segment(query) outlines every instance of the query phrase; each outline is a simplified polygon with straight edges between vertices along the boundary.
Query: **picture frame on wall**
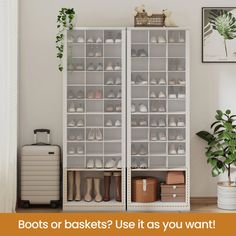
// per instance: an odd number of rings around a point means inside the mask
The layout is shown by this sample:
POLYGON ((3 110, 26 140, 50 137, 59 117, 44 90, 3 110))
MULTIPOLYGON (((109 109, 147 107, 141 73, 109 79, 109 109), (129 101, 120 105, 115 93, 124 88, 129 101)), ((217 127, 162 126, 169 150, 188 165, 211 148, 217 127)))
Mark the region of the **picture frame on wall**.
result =
POLYGON ((202 63, 236 63, 236 7, 203 7, 202 10, 202 63))

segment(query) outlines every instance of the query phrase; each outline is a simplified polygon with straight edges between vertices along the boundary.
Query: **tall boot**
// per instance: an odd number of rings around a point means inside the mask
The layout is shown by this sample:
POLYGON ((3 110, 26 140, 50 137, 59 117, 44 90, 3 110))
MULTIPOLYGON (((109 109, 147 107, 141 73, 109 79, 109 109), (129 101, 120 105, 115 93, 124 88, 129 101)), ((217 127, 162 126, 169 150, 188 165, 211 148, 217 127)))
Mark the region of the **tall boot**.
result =
POLYGON ((100 190, 100 182, 101 182, 100 178, 94 178, 94 190, 95 198, 94 198, 96 202, 101 202, 102 200, 102 198, 100 190))
POLYGON ((75 201, 80 201, 81 199, 81 193, 80 189, 81 181, 81 176, 79 171, 75 171, 75 201))
POLYGON ((104 172, 104 196, 103 200, 106 201, 110 201, 110 190, 111 180, 112 172, 104 172))
POLYGON ((67 174, 67 186, 68 184, 67 193, 67 200, 69 201, 73 201, 74 197, 74 171, 68 171, 67 174))
POLYGON ((86 188, 87 186, 85 197, 84 195, 84 200, 88 202, 92 201, 92 179, 91 177, 87 177, 86 180, 86 188))
POLYGON ((121 202, 122 197, 121 194, 122 196, 121 191, 121 172, 113 172, 113 175, 115 179, 115 200, 119 202, 121 202))

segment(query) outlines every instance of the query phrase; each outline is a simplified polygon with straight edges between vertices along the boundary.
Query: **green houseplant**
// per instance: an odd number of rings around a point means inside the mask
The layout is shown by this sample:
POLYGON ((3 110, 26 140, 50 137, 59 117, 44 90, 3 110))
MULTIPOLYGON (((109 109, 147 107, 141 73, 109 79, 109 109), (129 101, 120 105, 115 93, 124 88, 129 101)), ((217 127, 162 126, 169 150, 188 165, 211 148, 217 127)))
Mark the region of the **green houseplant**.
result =
POLYGON ((218 207, 225 209, 236 209, 236 184, 232 181, 231 176, 231 170, 232 166, 236 166, 236 125, 235 123, 236 119, 236 115, 232 115, 230 110, 226 110, 225 112, 217 109, 215 117, 216 121, 211 124, 212 133, 205 131, 201 131, 197 133, 198 136, 207 142, 207 145, 205 154, 207 159, 207 163, 211 164, 212 170, 212 176, 217 176, 227 171, 228 181, 223 183, 218 183, 218 207), (232 195, 233 199, 229 200, 229 196, 232 195), (232 200, 235 204, 228 203, 232 200), (219 199, 219 193, 220 195, 220 202, 219 199))
POLYGON ((75 17, 75 13, 74 8, 61 8, 57 17, 57 24, 58 32, 56 36, 56 41, 57 57, 60 60, 58 68, 61 71, 63 71, 63 67, 62 63, 64 48, 64 34, 65 30, 72 30, 73 28, 73 21, 75 17))

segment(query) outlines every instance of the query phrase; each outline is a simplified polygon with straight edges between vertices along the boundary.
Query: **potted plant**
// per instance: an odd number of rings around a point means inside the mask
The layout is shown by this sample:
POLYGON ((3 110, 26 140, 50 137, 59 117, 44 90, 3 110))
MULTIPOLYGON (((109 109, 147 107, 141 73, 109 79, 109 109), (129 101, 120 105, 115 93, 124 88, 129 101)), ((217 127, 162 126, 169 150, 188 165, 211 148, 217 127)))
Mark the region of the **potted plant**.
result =
POLYGON ((232 115, 230 110, 227 110, 224 112, 218 109, 215 116, 216 120, 211 126, 212 132, 201 131, 196 134, 201 138, 207 142, 206 153, 207 163, 211 165, 212 169, 212 176, 218 176, 226 172, 228 177, 227 181, 223 182, 218 182, 218 207, 224 209, 232 210, 236 210, 236 182, 232 180, 231 175, 231 170, 233 166, 236 166, 236 125, 235 123, 236 119, 236 115, 232 115))

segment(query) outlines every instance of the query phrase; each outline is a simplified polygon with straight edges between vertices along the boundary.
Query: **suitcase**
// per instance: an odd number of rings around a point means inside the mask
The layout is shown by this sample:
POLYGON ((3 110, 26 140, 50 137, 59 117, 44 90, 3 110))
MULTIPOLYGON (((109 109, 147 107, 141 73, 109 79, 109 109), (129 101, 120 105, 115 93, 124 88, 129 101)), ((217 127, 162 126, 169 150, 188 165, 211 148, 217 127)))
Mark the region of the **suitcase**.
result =
POLYGON ((20 191, 21 207, 27 208, 30 207, 30 204, 50 204, 52 208, 58 207, 60 203, 61 192, 60 183, 61 156, 60 146, 56 145, 50 145, 50 130, 46 129, 35 129, 34 132, 34 144, 30 145, 26 145, 22 147, 21 153, 20 172, 20 191), (47 143, 43 143, 37 142, 37 135, 40 133, 47 133, 47 143))

